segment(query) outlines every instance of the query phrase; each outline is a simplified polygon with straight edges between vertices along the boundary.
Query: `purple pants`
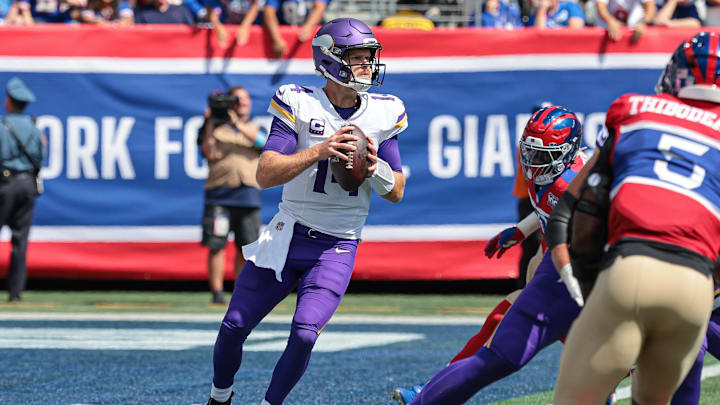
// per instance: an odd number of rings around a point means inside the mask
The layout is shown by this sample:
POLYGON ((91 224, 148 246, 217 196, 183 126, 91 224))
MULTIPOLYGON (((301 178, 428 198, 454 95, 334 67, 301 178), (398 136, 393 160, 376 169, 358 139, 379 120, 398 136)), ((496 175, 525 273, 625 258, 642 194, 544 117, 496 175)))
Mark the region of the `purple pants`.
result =
POLYGON ((701 347, 695 363, 682 383, 675 393, 672 399, 671 405, 690 405, 699 404, 701 391, 701 378, 704 359, 706 352, 710 352, 715 357, 720 359, 720 309, 716 309, 712 314, 708 326, 706 336, 701 347))
POLYGON ((227 388, 233 384, 234 377, 241 364, 243 345, 248 335, 273 308, 291 293, 296 286, 298 290, 297 303, 287 347, 276 365, 265 399, 272 405, 280 405, 303 374, 309 361, 311 351, 318 336, 337 308, 345 292, 351 277, 358 241, 341 239, 312 230, 300 224, 296 224, 282 276, 283 281, 278 283, 272 270, 257 267, 248 260, 237 279, 229 307, 221 325, 215 345, 213 358, 214 370, 213 384, 218 388, 227 388))
POLYGON ((522 367, 536 355, 543 348, 566 336, 572 324, 580 312, 580 308, 570 296, 564 283, 562 283, 548 252, 544 256, 533 278, 520 294, 515 302, 500 323, 494 336, 486 347, 497 355, 512 364, 522 367))
POLYGON ((546 253, 537 269, 536 274, 504 316, 490 342, 473 356, 449 365, 429 381, 411 405, 444 405, 463 404, 482 388, 519 370, 543 348, 566 336, 573 322, 580 312, 580 308, 570 296, 553 265, 549 253, 546 253))

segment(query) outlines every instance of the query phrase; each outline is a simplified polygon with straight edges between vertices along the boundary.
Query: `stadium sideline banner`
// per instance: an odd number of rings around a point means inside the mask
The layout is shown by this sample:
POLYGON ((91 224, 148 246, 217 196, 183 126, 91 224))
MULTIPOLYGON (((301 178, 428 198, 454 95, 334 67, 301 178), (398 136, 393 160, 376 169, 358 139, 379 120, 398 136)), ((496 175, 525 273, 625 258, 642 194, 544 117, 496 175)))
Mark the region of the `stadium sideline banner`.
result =
MULTIPOLYGON (((204 180, 208 172, 195 141, 210 91, 240 84, 249 89, 256 118, 268 124, 267 104, 276 88, 287 83, 322 86, 323 80, 313 74, 310 43, 299 43, 293 27, 282 31, 289 45, 289 58, 270 60, 271 46, 260 28, 254 26, 248 46, 219 46, 211 30, 182 26, 95 27, 87 26, 40 25, 29 27, 0 26, 0 83, 19 75, 37 95, 38 101, 27 108, 49 140, 49 155, 42 171, 47 191, 37 201, 28 255, 29 277, 52 277, 197 280, 206 278, 205 251, 199 244, 204 180)), ((481 253, 486 239, 516 221, 516 199, 510 194, 516 169, 515 144, 534 104, 545 99, 577 111, 585 123, 585 144, 590 146, 603 126, 606 107, 623 92, 650 92, 675 45, 694 31, 649 29, 640 42, 631 44, 629 31, 620 42, 610 42, 602 29, 568 30, 498 30, 462 29, 427 32, 376 29, 382 46, 381 61, 387 64, 387 77, 379 92, 394 94, 405 101, 411 127, 399 136, 404 169, 408 178, 404 200, 396 206, 374 195, 353 278, 372 280, 454 280, 516 277, 519 247, 499 260, 486 260, 481 253)), ((262 191, 264 223, 276 212, 280 187, 262 191)), ((7 231, 0 246, 0 265, 5 273, 10 258, 7 231)), ((233 277, 230 265, 225 277, 233 277)))

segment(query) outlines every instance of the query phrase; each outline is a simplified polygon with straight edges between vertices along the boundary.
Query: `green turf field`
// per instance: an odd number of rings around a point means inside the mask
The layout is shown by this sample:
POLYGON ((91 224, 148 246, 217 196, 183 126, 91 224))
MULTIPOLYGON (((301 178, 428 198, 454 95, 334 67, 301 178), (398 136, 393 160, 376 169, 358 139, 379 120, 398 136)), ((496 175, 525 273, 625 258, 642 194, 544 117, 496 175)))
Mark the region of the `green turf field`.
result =
MULTIPOLYGON (((702 385, 702 392, 700 401, 700 405, 713 405, 720 404, 720 376, 716 376, 710 378, 704 379, 702 385)), ((552 391, 542 393, 498 402, 492 405, 550 405, 552 402, 552 391)), ((718 360, 708 354, 705 360, 705 366, 715 365, 719 364, 718 360)), ((616 402, 616 405, 631 405, 631 399, 621 399, 616 402)), ((631 384, 631 379, 627 378, 621 383, 619 387, 625 387, 631 384)))
MULTIPOLYGON (((71 313, 134 313, 217 314, 218 318, 226 311, 224 306, 209 304, 210 294, 206 292, 149 292, 127 291, 28 291, 24 294, 22 303, 0 303, 0 313, 44 312, 71 313)), ((413 316, 456 317, 468 317, 468 324, 480 321, 502 297, 490 295, 429 295, 399 294, 347 294, 336 313, 346 315, 413 316)), ((498 405, 549 405, 552 401, 552 391, 541 393, 494 403, 498 405)), ((716 376, 704 380, 701 404, 720 404, 720 377, 716 376)), ((273 311, 273 315, 288 315, 293 313, 296 295, 292 294, 273 311)), ((708 355, 706 366, 719 364, 717 360, 708 355)), ((616 402, 620 405, 631 404, 627 398, 616 402)), ((622 386, 631 382, 628 378, 622 386)))
MULTIPOLYGON (((23 294, 23 302, 16 304, 0 303, 0 311, 100 312, 157 312, 190 313, 224 313, 225 307, 210 304, 210 294, 206 292, 149 292, 127 291, 72 291, 68 292, 48 291, 28 291, 23 294)), ((487 315, 502 297, 489 295, 484 296, 468 295, 402 295, 380 294, 349 294, 344 297, 337 312, 341 314, 430 315, 473 316, 478 317, 487 315)), ((290 314, 294 312, 296 296, 292 294, 274 309, 273 314, 290 314)))

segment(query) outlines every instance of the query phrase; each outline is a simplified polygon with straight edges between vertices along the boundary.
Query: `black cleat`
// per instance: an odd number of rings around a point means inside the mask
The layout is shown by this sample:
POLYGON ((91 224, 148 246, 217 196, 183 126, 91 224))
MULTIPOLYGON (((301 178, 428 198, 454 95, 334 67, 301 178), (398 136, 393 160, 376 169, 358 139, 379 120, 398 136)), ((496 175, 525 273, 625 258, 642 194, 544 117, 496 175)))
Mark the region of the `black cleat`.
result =
POLYGON ((232 391, 231 394, 227 401, 223 402, 220 402, 216 400, 211 397, 208 401, 206 405, 231 405, 232 399, 232 397, 234 394, 232 391))

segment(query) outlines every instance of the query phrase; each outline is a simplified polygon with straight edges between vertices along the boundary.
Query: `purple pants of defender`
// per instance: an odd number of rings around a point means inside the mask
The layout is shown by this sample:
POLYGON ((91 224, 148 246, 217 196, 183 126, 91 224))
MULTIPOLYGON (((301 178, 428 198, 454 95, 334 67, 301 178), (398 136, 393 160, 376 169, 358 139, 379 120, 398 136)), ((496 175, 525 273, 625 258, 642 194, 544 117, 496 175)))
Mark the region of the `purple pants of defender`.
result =
POLYGON ((298 290, 297 303, 287 347, 276 365, 265 399, 272 405, 280 405, 303 374, 309 361, 311 351, 320 332, 337 308, 345 292, 351 277, 358 241, 341 239, 314 231, 296 223, 285 266, 282 272, 282 282, 278 282, 272 270, 256 267, 253 262, 248 261, 237 278, 229 308, 222 322, 215 345, 213 358, 214 370, 213 384, 218 388, 226 388, 231 386, 242 359, 243 345, 247 337, 263 318, 297 286, 298 290))
POLYGON ((464 403, 482 388, 513 373, 521 368, 528 362, 543 348, 566 336, 573 322, 580 312, 580 308, 570 296, 553 265, 549 253, 546 253, 537 269, 536 274, 504 316, 490 342, 473 356, 449 365, 429 381, 411 405, 451 405, 464 403))
POLYGON ((671 405, 690 405, 699 404, 701 389, 701 378, 704 359, 706 352, 710 352, 715 358, 720 359, 720 309, 716 309, 712 314, 708 326, 707 333, 695 362, 688 374, 672 398, 671 405))

